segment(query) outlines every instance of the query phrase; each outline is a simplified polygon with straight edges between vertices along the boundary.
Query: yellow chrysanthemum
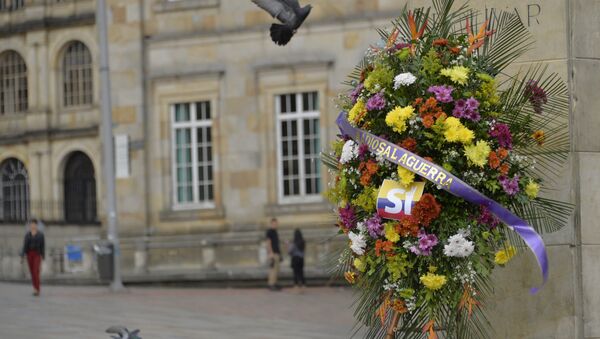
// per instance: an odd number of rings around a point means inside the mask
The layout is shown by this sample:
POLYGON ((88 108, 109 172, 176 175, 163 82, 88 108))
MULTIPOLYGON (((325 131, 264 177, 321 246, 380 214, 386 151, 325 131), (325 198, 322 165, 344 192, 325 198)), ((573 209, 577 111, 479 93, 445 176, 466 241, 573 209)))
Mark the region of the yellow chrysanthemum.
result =
POLYGON ((385 121, 388 126, 392 127, 393 130, 399 133, 405 132, 407 126, 406 125, 406 121, 411 118, 414 114, 414 109, 411 105, 404 107, 399 107, 401 106, 396 107, 386 115, 385 121))
POLYGON ((362 100, 358 100, 352 108, 348 113, 348 116, 349 122, 356 126, 358 123, 362 121, 366 112, 366 105, 362 100))
POLYGON ((354 272, 348 271, 344 273, 344 276, 346 280, 349 284, 354 284, 356 281, 356 274, 354 272))
POLYGON ((449 77, 453 82, 459 84, 464 85, 466 84, 468 79, 469 79, 469 74, 470 70, 467 68, 463 66, 455 66, 451 68, 446 68, 441 70, 440 74, 444 76, 449 77))
POLYGON ((356 269, 361 272, 365 272, 366 268, 366 262, 363 260, 359 258, 355 258, 353 262, 353 264, 356 269))
POLYGON ((466 156, 470 163, 480 167, 484 167, 487 162, 488 157, 490 152, 491 152, 491 148, 487 142, 480 140, 476 144, 472 145, 468 145, 464 147, 465 156, 466 156))
POLYGON ((385 238, 391 242, 395 243, 400 240, 400 235, 397 233, 393 224, 388 223, 388 224, 385 225, 385 238))
POLYGON ((447 280, 445 276, 443 275, 439 275, 431 273, 428 273, 420 277, 420 280, 423 285, 427 288, 431 290, 438 290, 444 286, 447 280))
POLYGON ((510 246, 505 249, 500 250, 495 254, 495 258, 494 260, 496 264, 503 265, 507 263, 515 256, 516 252, 516 248, 514 246, 510 246))
POLYGON ((401 183, 405 186, 407 186, 413 183, 415 178, 415 174, 412 171, 408 170, 401 166, 398 166, 397 171, 401 183))
POLYGON ((444 136, 446 141, 451 142, 459 142, 465 144, 470 144, 474 137, 474 133, 463 125, 458 118, 454 117, 448 117, 444 122, 444 136))
POLYGON ((539 184, 531 180, 530 180, 526 186, 524 191, 530 199, 535 199, 538 195, 540 186, 539 185, 539 184))

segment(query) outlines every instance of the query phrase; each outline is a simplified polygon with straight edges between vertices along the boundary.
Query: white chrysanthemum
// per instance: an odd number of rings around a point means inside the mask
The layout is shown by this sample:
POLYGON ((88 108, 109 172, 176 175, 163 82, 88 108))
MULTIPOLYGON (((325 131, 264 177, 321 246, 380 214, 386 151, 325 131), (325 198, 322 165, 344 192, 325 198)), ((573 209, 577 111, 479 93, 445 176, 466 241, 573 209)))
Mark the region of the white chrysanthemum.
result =
POLYGON ((412 84, 416 81, 416 77, 411 73, 409 72, 405 72, 407 73, 402 73, 398 75, 394 78, 394 89, 396 90, 400 88, 402 86, 408 86, 412 84))
POLYGON ((357 234, 349 231, 348 235, 351 241, 351 247, 352 251, 358 255, 362 255, 365 253, 366 241, 366 240, 363 234, 357 234))
POLYGON ((364 222, 358 222, 356 226, 356 227, 359 231, 361 233, 366 233, 367 231, 367 230, 366 226, 364 222))
POLYGON ((466 257, 470 255, 474 250, 474 244, 463 236, 464 235, 460 233, 450 237, 448 240, 448 244, 444 246, 444 254, 449 257, 466 257))
POLYGON ((348 140, 344 145, 342 151, 342 153, 340 159, 340 163, 344 164, 352 160, 358 156, 358 147, 356 143, 352 140, 348 140))

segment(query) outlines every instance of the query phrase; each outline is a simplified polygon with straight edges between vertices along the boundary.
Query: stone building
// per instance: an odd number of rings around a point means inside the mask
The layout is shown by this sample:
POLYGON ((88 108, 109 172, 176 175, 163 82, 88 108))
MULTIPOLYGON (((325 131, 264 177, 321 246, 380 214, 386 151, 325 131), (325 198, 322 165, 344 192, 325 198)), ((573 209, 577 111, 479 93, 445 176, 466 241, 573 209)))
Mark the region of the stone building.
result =
MULTIPOLYGON (((321 195, 329 178, 318 160, 318 153, 336 136, 334 97, 344 88, 341 84, 365 50, 378 37, 375 28, 385 26, 407 2, 409 7, 427 5, 430 1, 362 0, 312 0, 312 15, 287 47, 278 47, 269 40, 268 25, 274 20, 248 0, 109 0, 108 35, 112 89, 114 130, 126 151, 120 154, 117 184, 118 213, 125 281, 261 279, 265 273, 265 254, 260 245, 268 218, 279 217, 285 239, 296 226, 304 229, 309 240, 309 273, 314 277, 326 277, 324 259, 334 246, 331 210, 321 195)), ((94 0, 0 0, 0 166, 2 189, 0 193, 0 278, 19 279, 24 277, 17 255, 24 229, 24 220, 33 215, 45 220, 51 260, 44 262, 46 280, 94 280, 91 244, 105 236, 99 101, 98 47, 94 0), (82 246, 83 262, 73 264, 64 258, 66 244, 82 246)), ((524 254, 511 267, 498 271, 496 296, 489 302, 500 338, 600 338, 600 292, 595 286, 600 274, 595 258, 600 255, 600 234, 597 230, 599 190, 595 169, 600 162, 600 140, 594 136, 600 120, 594 110, 600 103, 595 91, 600 74, 599 24, 600 0, 477 0, 470 3, 490 18, 502 10, 514 11, 537 38, 537 44, 514 68, 533 62, 545 63, 568 82, 572 95, 570 123, 573 151, 555 196, 577 204, 572 223, 559 233, 545 236, 551 262, 551 279, 539 295, 529 296, 527 287, 536 282, 537 273, 533 259, 524 254)))

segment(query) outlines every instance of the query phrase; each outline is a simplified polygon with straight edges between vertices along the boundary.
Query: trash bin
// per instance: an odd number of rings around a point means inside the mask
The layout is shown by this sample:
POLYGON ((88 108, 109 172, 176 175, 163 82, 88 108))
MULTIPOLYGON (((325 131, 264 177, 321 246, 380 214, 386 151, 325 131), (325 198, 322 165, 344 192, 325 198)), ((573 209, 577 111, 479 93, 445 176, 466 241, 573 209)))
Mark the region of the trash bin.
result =
POLYGON ((113 279, 114 269, 114 250, 113 244, 108 242, 98 243, 93 246, 97 261, 97 267, 100 280, 105 281, 109 281, 113 279))

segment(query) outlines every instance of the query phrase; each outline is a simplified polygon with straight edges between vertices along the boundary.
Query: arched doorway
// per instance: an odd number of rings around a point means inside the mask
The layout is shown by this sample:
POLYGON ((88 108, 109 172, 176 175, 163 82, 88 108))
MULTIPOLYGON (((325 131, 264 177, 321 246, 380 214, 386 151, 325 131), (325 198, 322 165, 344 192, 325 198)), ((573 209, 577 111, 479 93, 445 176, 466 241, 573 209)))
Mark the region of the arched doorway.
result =
POLYGON ((0 175, 1 179, 0 186, 0 220, 6 222, 23 222, 27 220, 29 216, 29 189, 28 174, 27 170, 22 162, 14 158, 10 158, 0 164, 0 175))
POLYGON ((96 183, 93 165, 89 157, 82 152, 77 151, 70 154, 65 166, 64 175, 64 209, 65 221, 68 223, 76 223, 80 224, 93 223, 97 222, 96 193, 96 183))

